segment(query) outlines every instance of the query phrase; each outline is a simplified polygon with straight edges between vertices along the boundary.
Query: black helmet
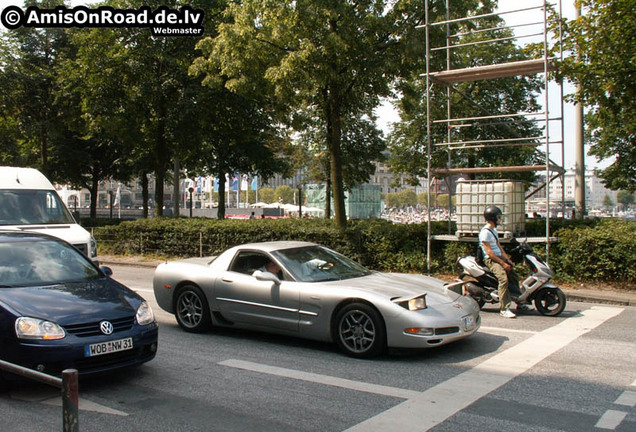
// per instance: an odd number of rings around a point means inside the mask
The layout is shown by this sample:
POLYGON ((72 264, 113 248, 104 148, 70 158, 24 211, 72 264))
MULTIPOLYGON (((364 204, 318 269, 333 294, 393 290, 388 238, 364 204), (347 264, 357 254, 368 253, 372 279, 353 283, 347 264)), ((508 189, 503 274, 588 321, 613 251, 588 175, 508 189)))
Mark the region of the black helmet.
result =
POLYGON ((502 216, 504 214, 503 213, 499 207, 495 206, 489 206, 485 209, 484 214, 484 216, 485 220, 494 223, 496 227, 498 224, 498 219, 497 221, 498 216, 502 216))

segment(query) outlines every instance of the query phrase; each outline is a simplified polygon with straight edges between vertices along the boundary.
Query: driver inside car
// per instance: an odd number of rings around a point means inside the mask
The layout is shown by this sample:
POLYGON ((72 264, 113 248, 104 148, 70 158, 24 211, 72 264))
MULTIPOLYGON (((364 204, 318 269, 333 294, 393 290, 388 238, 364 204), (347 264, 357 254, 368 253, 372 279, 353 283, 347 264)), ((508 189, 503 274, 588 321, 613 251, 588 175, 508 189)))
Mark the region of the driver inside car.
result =
POLYGON ((281 268, 278 264, 273 261, 269 260, 263 266, 258 269, 263 272, 267 272, 271 273, 275 275, 281 280, 283 280, 283 273, 281 268))

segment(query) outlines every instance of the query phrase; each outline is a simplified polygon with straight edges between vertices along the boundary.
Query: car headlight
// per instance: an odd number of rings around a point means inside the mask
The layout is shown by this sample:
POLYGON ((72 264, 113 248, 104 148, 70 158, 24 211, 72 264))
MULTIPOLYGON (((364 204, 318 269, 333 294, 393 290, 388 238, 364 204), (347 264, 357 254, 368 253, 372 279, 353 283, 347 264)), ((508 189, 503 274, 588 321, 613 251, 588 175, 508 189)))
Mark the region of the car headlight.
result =
POLYGON ((65 338, 65 332, 63 328, 54 322, 27 317, 19 317, 15 323, 15 328, 16 334, 19 339, 42 340, 55 340, 65 338))
POLYGON ((394 299, 393 301, 397 304, 406 309, 410 311, 422 310, 427 308, 426 298, 426 294, 413 298, 404 300, 400 299, 394 299))
POLYGON ((151 308, 146 301, 143 301, 137 310, 136 317, 137 323, 140 325, 147 325, 153 323, 155 320, 154 315, 151 308))

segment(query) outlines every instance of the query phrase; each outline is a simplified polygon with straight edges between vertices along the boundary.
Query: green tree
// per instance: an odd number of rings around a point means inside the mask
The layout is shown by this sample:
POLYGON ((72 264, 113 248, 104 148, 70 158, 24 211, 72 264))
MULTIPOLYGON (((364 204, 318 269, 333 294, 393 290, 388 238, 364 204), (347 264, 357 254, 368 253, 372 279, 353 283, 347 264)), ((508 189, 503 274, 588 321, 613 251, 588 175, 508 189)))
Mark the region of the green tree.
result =
MULTIPOLYGON (((382 154, 386 147, 383 137, 375 125, 374 118, 364 118, 360 119, 347 119, 343 122, 342 141, 342 166, 344 188, 349 189, 357 185, 367 182, 376 169, 375 161, 383 161, 387 158, 382 154)), ((330 162, 329 153, 326 144, 326 131, 319 119, 315 120, 301 132, 299 141, 304 150, 304 157, 300 166, 308 171, 310 179, 316 182, 323 182, 330 185, 330 162)), ((328 186, 325 202, 325 217, 329 217, 331 210, 330 188, 328 186)))
MULTIPOLYGON (((417 201, 419 205, 426 207, 428 206, 428 193, 426 192, 424 192, 417 195, 417 201)), ((431 203, 434 204, 434 203, 435 202, 431 203)))
POLYGON ((297 191, 289 186, 285 185, 276 187, 275 193, 276 201, 280 202, 284 204, 294 204, 297 191))
POLYGON ((617 192, 617 199, 618 203, 622 204, 626 209, 636 202, 636 198, 634 194, 628 191, 624 191, 622 190, 617 192))
MULTIPOLYGON (((13 152, 11 157, 5 156, 2 159, 18 164, 37 167, 53 181, 59 180, 59 173, 51 169, 50 164, 51 152, 56 143, 69 137, 64 124, 58 121, 61 109, 56 93, 58 89, 59 66, 64 59, 74 55, 65 30, 57 28, 40 29, 20 27, 14 30, 10 30, 1 35, 0 54, 0 128, 7 132, 0 140, 0 150, 13 152)), ((25 1, 25 6, 37 6, 43 8, 53 8, 64 3, 62 0, 49 0, 35 1, 25 1)))
POLYGON ((571 97, 588 107, 585 118, 587 142, 592 145, 589 153, 602 160, 614 157, 614 162, 600 172, 604 185, 613 190, 636 191, 636 85, 636 60, 634 54, 636 50, 636 8, 633 0, 579 0, 584 15, 575 20, 564 20, 565 47, 573 53, 563 61, 559 68, 561 74, 579 86, 580 93, 571 97))
POLYGON ((59 118, 67 127, 70 132, 70 139, 60 141, 55 148, 56 157, 54 165, 64 181, 80 188, 89 189, 91 198, 90 217, 96 217, 99 181, 110 179, 128 181, 132 177, 135 157, 142 148, 139 144, 143 139, 139 125, 139 115, 131 99, 131 88, 121 82, 130 82, 128 60, 125 56, 120 55, 119 34, 109 29, 69 30, 69 37, 77 51, 74 56, 65 60, 60 66, 58 98, 64 109, 59 118))
POLYGON ((614 206, 614 203, 610 196, 607 194, 605 194, 603 201, 603 206, 607 208, 610 208, 614 206))
POLYGON ((276 193, 274 189, 270 188, 262 188, 258 190, 259 194, 259 200, 262 202, 269 203, 273 203, 277 201, 276 197, 276 193))
POLYGON ((219 35, 198 45, 205 56, 194 65, 208 72, 208 80, 227 78, 224 85, 229 89, 246 94, 266 94, 289 114, 288 120, 294 121, 311 111, 316 112, 326 133, 326 146, 329 156, 336 225, 345 226, 343 163, 343 127, 347 118, 361 118, 379 104, 379 97, 390 95, 390 84, 399 64, 399 48, 396 33, 401 27, 396 26, 397 8, 389 9, 385 1, 310 0, 301 2, 247 0, 237 3, 231 3, 226 10, 226 23, 219 26, 219 35))

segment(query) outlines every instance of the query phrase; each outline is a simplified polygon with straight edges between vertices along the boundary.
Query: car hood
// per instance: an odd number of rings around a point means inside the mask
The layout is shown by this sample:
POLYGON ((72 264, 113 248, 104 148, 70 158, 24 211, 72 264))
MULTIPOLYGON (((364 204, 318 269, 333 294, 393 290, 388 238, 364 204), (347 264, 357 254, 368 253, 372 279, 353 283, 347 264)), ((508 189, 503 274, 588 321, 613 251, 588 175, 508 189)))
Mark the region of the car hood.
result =
POLYGON ((76 282, 44 286, 5 288, 0 288, 0 302, 12 309, 14 314, 53 321, 63 325, 108 319, 114 319, 134 315, 142 299, 133 292, 110 278, 105 278, 93 281, 76 282))
POLYGON ((426 293, 427 304, 432 305, 450 303, 456 301, 459 296, 455 293, 444 288, 444 282, 438 279, 421 275, 373 272, 369 275, 361 277, 342 280, 343 281, 331 282, 338 286, 353 288, 389 298, 407 298, 412 297, 426 293))

